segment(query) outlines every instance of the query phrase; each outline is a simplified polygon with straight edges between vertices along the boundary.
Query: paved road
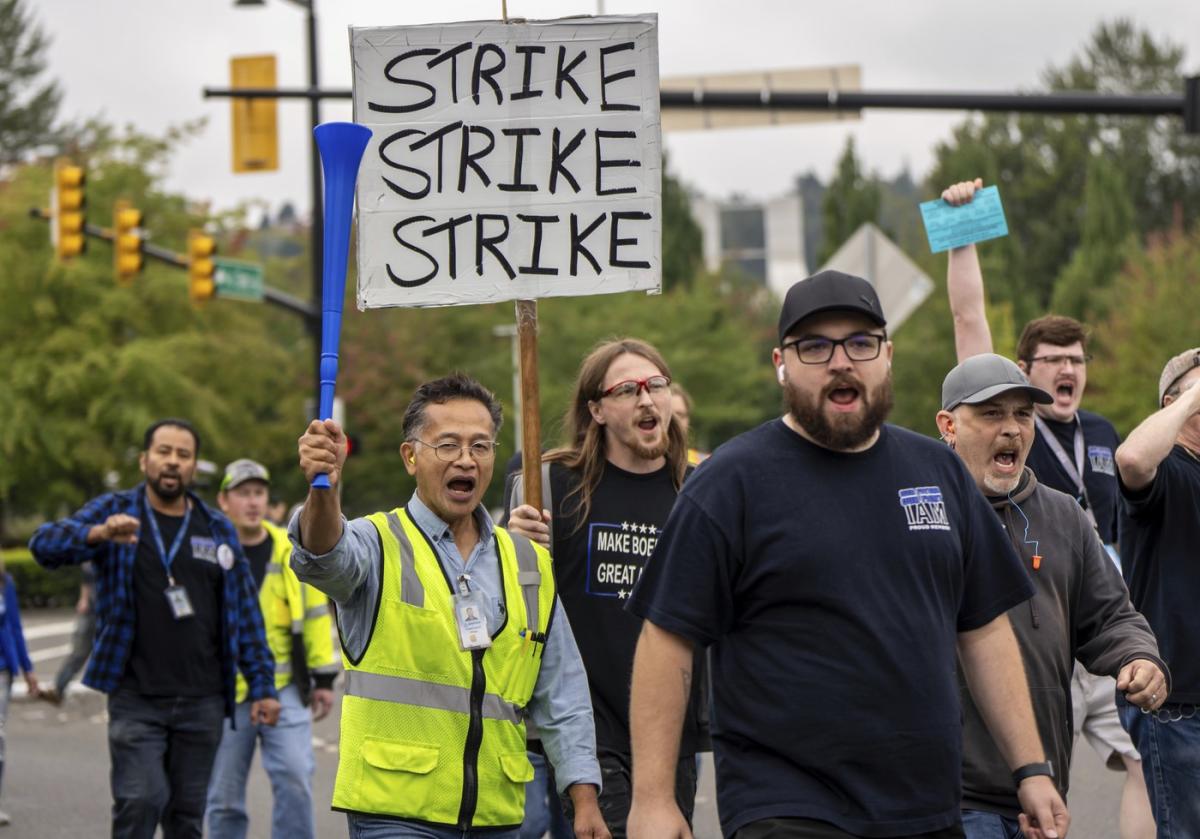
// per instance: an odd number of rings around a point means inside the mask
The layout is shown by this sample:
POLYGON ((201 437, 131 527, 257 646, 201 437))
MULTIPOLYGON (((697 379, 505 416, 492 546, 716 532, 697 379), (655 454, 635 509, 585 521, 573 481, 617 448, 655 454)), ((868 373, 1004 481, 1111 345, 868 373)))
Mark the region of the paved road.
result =
MULTIPOLYGON (((5 767, 2 806, 13 818, 12 826, 0 832, 0 839, 44 839, 48 837, 107 837, 109 820, 108 762, 104 697, 77 685, 60 709, 22 699, 24 684, 19 682, 8 722, 8 753, 5 767)), ((1094 752, 1085 744, 1078 749, 1072 773, 1072 836, 1082 839, 1117 839, 1116 818, 1123 775, 1105 770, 1094 752)), ((319 837, 345 837, 345 818, 328 810, 337 762, 336 711, 313 728, 317 770, 314 782, 319 837)), ((71 613, 64 611, 26 613, 24 621, 34 666, 43 680, 50 680, 69 648, 71 613)), ((269 839, 270 792, 266 777, 256 762, 247 796, 252 821, 249 839, 269 839)), ((696 839, 718 839, 713 766, 707 758, 702 772, 697 804, 696 839)))

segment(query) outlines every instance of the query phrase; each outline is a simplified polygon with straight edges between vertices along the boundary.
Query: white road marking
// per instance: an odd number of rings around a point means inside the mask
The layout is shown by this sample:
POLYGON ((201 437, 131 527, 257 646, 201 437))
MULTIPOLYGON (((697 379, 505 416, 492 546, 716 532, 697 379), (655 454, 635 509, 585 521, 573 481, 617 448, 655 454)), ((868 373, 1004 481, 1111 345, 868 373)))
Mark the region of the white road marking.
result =
POLYGON ((62 635, 70 635, 74 628, 75 620, 67 620, 33 626, 24 630, 24 636, 27 641, 36 640, 49 637, 56 637, 62 635))

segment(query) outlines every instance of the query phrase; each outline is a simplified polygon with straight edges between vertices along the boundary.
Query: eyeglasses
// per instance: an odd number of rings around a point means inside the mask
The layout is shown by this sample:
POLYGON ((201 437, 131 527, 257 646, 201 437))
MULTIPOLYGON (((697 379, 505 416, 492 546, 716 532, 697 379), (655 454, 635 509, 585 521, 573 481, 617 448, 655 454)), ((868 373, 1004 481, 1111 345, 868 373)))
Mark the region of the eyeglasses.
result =
POLYGON ((462 444, 451 442, 431 444, 418 439, 413 439, 408 442, 424 445, 432 449, 439 460, 446 462, 454 462, 460 459, 465 450, 475 462, 485 462, 490 461, 494 458, 498 442, 487 440, 476 441, 469 444, 462 444))
POLYGON ((668 392, 671 382, 670 376, 657 375, 643 379, 622 381, 601 392, 600 398, 611 397, 618 400, 626 400, 636 397, 643 389, 652 397, 661 395, 668 392))
POLYGON ((1040 361, 1051 366, 1061 366, 1069 361, 1073 366, 1084 366, 1094 357, 1090 354, 1079 355, 1071 354, 1052 354, 1030 358, 1030 364, 1040 361))
POLYGON ((838 340, 820 336, 814 336, 802 338, 784 344, 782 348, 786 351, 788 347, 794 348, 801 363, 814 365, 827 363, 833 357, 836 347, 842 346, 847 356, 851 361, 862 362, 874 360, 880 355, 883 342, 886 341, 886 334, 857 333, 838 340))

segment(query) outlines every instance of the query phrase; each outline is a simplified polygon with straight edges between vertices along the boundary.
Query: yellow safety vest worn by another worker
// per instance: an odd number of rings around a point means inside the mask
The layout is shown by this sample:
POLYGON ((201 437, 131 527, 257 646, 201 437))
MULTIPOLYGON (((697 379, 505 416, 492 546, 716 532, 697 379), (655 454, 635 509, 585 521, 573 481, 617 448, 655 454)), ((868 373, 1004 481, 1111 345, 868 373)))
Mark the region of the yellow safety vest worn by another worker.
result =
MULTIPOLYGON (((280 690, 292 682, 295 676, 292 662, 293 634, 302 641, 308 674, 335 674, 339 668, 338 658, 333 648, 331 617, 326 595, 309 585, 300 582, 289 563, 292 548, 285 529, 263 522, 273 543, 271 556, 259 592, 259 600, 268 645, 275 662, 275 687, 280 690)), ((247 684, 239 671, 237 678, 237 702, 244 702, 247 696, 247 684)))
POLYGON ((383 550, 379 603, 366 648, 357 662, 346 657, 347 680, 341 715, 340 758, 333 799, 333 809, 408 819, 463 829, 520 826, 524 816, 524 785, 534 777, 526 752, 524 716, 536 682, 556 596, 549 553, 525 538, 496 527, 494 537, 500 564, 504 601, 503 624, 492 632, 492 645, 484 650, 462 651, 452 607, 453 588, 428 539, 402 508, 368 517, 378 530, 383 550))

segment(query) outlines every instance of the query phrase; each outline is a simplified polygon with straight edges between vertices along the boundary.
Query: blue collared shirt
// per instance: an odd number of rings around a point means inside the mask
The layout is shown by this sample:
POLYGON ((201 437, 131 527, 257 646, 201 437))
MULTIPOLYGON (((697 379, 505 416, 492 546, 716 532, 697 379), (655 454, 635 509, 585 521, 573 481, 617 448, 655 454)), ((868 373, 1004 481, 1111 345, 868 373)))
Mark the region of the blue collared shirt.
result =
MULTIPOLYGON (((594 784, 599 790, 601 779, 596 753, 593 713, 583 664, 566 615, 556 598, 550 630, 533 696, 528 711, 555 771, 559 792, 576 783, 594 784)), ((291 565, 300 579, 329 595, 337 604, 337 617, 343 646, 349 659, 359 659, 371 635, 380 583, 381 545, 376 527, 366 518, 342 519, 342 535, 336 545, 325 555, 313 555, 300 544, 299 512, 289 524, 289 537, 293 546, 291 565)), ((482 505, 474 513, 480 536, 479 540, 464 561, 449 527, 414 494, 407 505, 408 514, 434 546, 439 563, 452 580, 463 573, 471 576, 471 589, 483 591, 487 603, 489 627, 498 626, 504 607, 503 588, 494 537, 495 525, 482 505)))

